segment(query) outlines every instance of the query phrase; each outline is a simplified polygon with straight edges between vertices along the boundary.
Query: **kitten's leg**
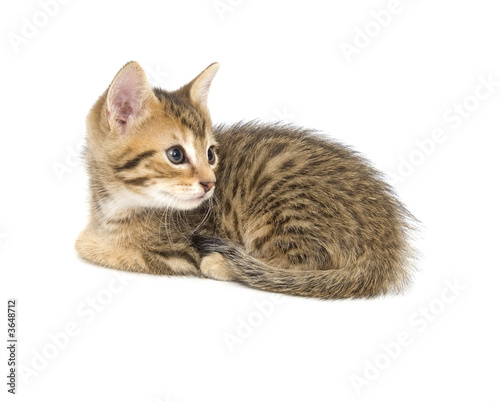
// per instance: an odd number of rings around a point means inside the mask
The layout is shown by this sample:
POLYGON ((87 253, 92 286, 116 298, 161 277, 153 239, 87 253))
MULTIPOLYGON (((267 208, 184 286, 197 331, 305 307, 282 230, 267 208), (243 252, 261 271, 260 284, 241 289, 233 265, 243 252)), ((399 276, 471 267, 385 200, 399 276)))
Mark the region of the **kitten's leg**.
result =
POLYGON ((198 252, 195 250, 178 250, 166 248, 161 250, 142 250, 137 248, 121 246, 98 237, 86 229, 80 235, 76 243, 76 248, 79 255, 84 259, 90 262, 112 268, 129 271, 162 275, 179 275, 200 276, 200 272, 198 268, 199 262, 198 252))
POLYGON ((210 278, 223 281, 230 281, 234 279, 231 273, 230 267, 225 257, 219 253, 215 252, 209 254, 202 258, 200 265, 200 269, 203 274, 204 275, 210 278))
POLYGON ((192 252, 188 249, 178 250, 166 248, 165 250, 150 250, 142 252, 148 268, 147 273, 163 275, 177 275, 200 276, 200 271, 198 267, 200 263, 199 257, 197 251, 192 252))
POLYGON ((81 232, 76 242, 75 247, 80 257, 92 263, 122 270, 137 272, 147 272, 147 264, 141 252, 135 249, 117 246, 116 244, 111 244, 105 240, 93 234, 90 230, 87 229, 81 232))

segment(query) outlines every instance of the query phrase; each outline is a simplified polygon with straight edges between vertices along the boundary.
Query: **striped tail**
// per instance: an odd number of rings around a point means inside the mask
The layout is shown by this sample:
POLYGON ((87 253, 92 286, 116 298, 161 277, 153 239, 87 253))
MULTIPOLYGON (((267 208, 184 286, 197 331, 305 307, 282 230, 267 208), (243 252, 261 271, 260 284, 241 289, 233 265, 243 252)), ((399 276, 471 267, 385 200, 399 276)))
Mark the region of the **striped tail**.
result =
POLYGON ((373 265, 345 267, 340 269, 299 271, 276 268, 250 255, 240 246, 218 238, 203 236, 194 236, 192 240, 195 247, 200 250, 202 257, 211 253, 221 253, 226 259, 231 277, 236 281, 251 287, 262 290, 287 294, 291 295, 327 299, 364 298, 371 298, 390 293, 400 293, 410 282, 409 268, 403 264, 397 267, 380 267, 373 265))

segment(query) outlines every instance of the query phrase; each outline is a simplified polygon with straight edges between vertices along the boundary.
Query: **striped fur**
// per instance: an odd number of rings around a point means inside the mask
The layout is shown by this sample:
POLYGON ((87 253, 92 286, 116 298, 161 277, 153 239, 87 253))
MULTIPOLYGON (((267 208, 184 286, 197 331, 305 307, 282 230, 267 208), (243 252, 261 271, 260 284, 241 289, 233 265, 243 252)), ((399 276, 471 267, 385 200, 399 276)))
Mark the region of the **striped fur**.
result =
POLYGON ((123 68, 91 110, 88 119, 87 165, 90 178, 91 202, 90 222, 77 241, 76 247, 80 255, 91 262, 115 268, 157 274, 202 276, 223 280, 232 280, 263 290, 325 299, 371 297, 403 290, 409 282, 414 254, 410 241, 415 222, 380 175, 364 158, 344 145, 323 137, 314 131, 285 125, 268 125, 255 122, 213 127, 206 106, 207 93, 218 66, 213 64, 187 85, 173 92, 149 88, 143 71, 137 63, 129 63, 123 68), (165 150, 178 144, 189 156, 181 166, 172 164, 166 156, 165 150), (217 152, 217 157, 209 163, 208 148, 217 152))

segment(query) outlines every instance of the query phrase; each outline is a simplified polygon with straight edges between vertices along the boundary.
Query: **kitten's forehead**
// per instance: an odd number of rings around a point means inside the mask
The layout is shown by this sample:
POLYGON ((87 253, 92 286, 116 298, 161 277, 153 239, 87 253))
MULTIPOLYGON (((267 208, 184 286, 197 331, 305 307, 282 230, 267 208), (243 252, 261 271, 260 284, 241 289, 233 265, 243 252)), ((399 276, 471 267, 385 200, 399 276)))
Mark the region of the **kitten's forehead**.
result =
POLYGON ((190 103, 185 97, 180 95, 175 92, 167 92, 161 89, 155 88, 154 93, 163 105, 166 116, 174 120, 179 124, 188 129, 191 134, 197 139, 207 139, 207 129, 210 124, 209 118, 197 107, 190 103))

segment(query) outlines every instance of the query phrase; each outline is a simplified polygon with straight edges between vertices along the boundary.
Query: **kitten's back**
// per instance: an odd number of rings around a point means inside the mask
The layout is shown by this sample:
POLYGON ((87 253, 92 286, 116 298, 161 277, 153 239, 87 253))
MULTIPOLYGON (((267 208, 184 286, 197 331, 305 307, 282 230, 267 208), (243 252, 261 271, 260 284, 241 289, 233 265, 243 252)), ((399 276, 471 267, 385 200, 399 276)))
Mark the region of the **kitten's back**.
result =
MULTIPOLYGON (((213 130, 219 145, 220 164, 217 174, 216 197, 222 202, 218 211, 219 232, 225 246, 219 245, 219 252, 225 252, 231 260, 231 251, 241 259, 244 254, 262 261, 268 280, 267 290, 283 291, 281 282, 286 277, 291 287, 287 292, 296 294, 298 283, 282 270, 294 271, 293 276, 299 283, 302 278, 295 276, 295 271, 318 271, 330 271, 339 282, 345 273, 352 277, 353 286, 337 283, 342 290, 323 289, 330 294, 317 294, 323 286, 313 286, 303 278, 304 294, 322 297, 349 297, 371 296, 402 289, 408 281, 413 253, 409 237, 414 220, 398 200, 391 189, 365 159, 344 145, 322 137, 316 132, 284 125, 280 126, 255 123, 248 123, 232 126, 218 126, 213 130)), ((239 280, 253 286, 262 287, 262 274, 255 284, 252 279, 258 277, 259 268, 251 261, 235 263, 234 269, 241 274, 239 280)), ((329 272, 323 272, 319 281, 324 283, 329 272)), ((217 251, 217 247, 211 247, 211 251, 217 251)))

